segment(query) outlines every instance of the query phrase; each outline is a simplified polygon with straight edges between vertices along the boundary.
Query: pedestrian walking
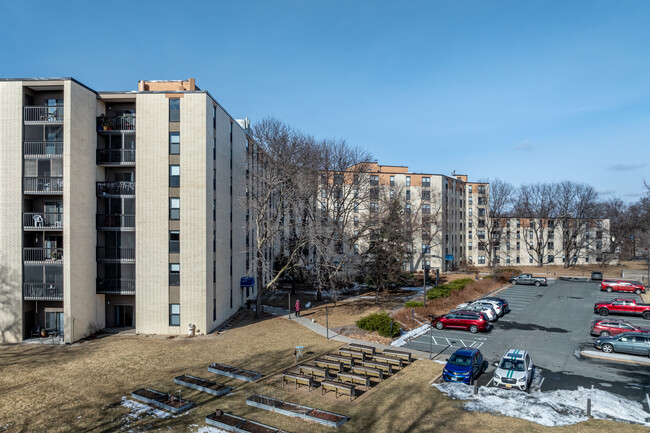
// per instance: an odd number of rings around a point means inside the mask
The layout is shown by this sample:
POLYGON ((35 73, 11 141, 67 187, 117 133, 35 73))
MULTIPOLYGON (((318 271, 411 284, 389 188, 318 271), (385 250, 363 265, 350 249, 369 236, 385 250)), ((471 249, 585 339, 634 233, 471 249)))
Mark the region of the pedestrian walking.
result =
POLYGON ((296 317, 300 317, 300 301, 298 300, 296 300, 295 307, 295 311, 296 317))

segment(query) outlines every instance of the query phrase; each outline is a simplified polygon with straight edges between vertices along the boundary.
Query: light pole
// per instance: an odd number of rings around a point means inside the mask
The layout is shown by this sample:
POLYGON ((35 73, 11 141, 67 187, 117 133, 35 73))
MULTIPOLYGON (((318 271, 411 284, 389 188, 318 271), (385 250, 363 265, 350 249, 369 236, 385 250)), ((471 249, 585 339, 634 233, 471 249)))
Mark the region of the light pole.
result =
POLYGON ((422 256, 421 260, 423 271, 423 304, 425 308, 426 306, 427 297, 426 282, 427 272, 426 255, 424 255, 430 251, 430 247, 427 245, 423 245, 422 250, 422 256))

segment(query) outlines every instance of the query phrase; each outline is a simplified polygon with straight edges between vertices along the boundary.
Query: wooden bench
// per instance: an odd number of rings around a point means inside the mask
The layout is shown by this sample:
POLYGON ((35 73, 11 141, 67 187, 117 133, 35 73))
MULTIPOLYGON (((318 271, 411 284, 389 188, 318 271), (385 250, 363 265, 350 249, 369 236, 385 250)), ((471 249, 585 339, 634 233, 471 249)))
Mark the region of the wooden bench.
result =
POLYGON ((324 357, 325 359, 342 363, 344 365, 347 367, 353 366, 355 361, 353 357, 333 354, 326 354, 324 357))
POLYGON ((350 369, 352 373, 364 375, 372 377, 376 377, 380 379, 381 381, 383 378, 383 371, 379 369, 370 367, 360 366, 355 365, 355 366, 350 367, 352 368, 350 369))
POLYGON ((381 353, 385 355, 398 357, 405 361, 405 362, 410 363, 412 362, 412 358, 411 353, 392 349, 384 349, 381 353))
POLYGON ((343 348, 339 349, 339 354, 355 358, 356 359, 364 360, 367 359, 366 353, 356 350, 346 349, 343 348))
POLYGON ((338 380, 342 382, 346 382, 350 383, 357 384, 364 386, 367 391, 370 385, 370 380, 368 376, 363 375, 359 375, 351 373, 339 373, 337 376, 338 380))
POLYGON ((371 355, 375 355, 375 348, 371 346, 363 345, 355 343, 351 343, 346 349, 361 351, 371 355))
POLYGON ((397 356, 381 355, 375 355, 373 358, 374 361, 377 361, 385 363, 390 364, 400 369, 402 368, 402 358, 396 357, 397 356))
POLYGON ((314 364, 318 367, 329 369, 337 371, 337 372, 342 370, 344 365, 340 362, 329 360, 322 358, 318 358, 314 360, 314 364))
POLYGON ((363 361, 362 360, 361 365, 365 367, 369 367, 381 370, 386 374, 392 374, 392 365, 386 363, 375 361, 363 361))
POLYGON ((286 372, 282 374, 282 386, 290 382, 294 382, 295 386, 294 389, 297 389, 301 385, 307 385, 310 391, 314 387, 316 383, 312 377, 300 374, 286 372))
POLYGON ((329 391, 334 391, 337 399, 339 395, 349 395, 351 402, 355 394, 355 386, 351 384, 347 384, 330 380, 325 380, 321 382, 322 395, 329 391))
POLYGON ((309 375, 313 377, 321 377, 327 379, 330 377, 328 369, 312 366, 302 364, 298 366, 298 367, 301 374, 309 375))

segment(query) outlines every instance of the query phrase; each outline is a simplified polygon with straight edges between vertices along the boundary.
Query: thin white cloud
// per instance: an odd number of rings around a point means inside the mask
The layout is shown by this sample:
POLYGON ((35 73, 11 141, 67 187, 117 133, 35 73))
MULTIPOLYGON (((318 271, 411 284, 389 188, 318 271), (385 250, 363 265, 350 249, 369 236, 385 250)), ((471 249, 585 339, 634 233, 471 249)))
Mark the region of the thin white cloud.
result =
POLYGON ((514 150, 519 151, 529 152, 533 150, 533 144, 528 141, 524 141, 514 146, 514 150))
POLYGON ((612 195, 616 193, 616 190, 612 189, 605 189, 607 190, 603 190, 597 191, 599 195, 612 195))
POLYGON ((616 164, 609 167, 611 170, 618 171, 625 171, 634 170, 646 167, 648 166, 648 163, 644 163, 640 164, 616 164))

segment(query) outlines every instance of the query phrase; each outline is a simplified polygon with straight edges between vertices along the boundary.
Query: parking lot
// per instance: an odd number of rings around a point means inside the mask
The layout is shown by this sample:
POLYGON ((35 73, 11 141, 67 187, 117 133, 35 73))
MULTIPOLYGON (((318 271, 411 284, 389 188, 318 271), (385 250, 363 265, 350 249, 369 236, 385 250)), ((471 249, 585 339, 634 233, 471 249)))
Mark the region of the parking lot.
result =
MULTIPOLYGON (((406 347, 428 352, 430 348, 435 359, 443 360, 449 357, 456 348, 465 346, 479 348, 489 363, 488 369, 479 380, 480 385, 488 384, 495 369, 494 365, 509 348, 523 349, 530 353, 536 368, 532 389, 548 391, 558 389, 575 389, 580 386, 597 388, 610 391, 643 403, 650 390, 650 369, 642 366, 588 358, 579 358, 576 354, 583 348, 592 348, 593 338, 589 333, 591 323, 600 316, 593 313, 593 306, 596 301, 613 299, 618 297, 640 299, 635 294, 601 292, 599 283, 574 282, 557 280, 549 282, 548 287, 510 286, 496 295, 508 300, 511 312, 493 323, 494 329, 487 333, 472 334, 466 331, 436 329, 409 342, 406 347)), ((621 316, 611 316, 624 319, 641 326, 650 327, 650 322, 639 317, 621 316)))

